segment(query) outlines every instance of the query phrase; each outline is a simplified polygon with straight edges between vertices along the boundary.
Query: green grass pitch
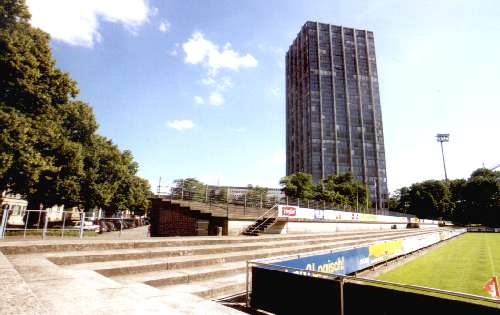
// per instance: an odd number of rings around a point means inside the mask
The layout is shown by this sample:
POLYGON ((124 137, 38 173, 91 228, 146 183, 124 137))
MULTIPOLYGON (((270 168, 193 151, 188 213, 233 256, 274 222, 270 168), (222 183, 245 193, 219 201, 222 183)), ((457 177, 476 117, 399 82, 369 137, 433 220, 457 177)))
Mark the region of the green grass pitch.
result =
POLYGON ((378 277, 379 280, 416 285, 472 294, 490 297, 482 288, 487 281, 495 274, 500 281, 500 233, 466 233, 466 234, 450 241, 424 255, 417 258, 378 277))

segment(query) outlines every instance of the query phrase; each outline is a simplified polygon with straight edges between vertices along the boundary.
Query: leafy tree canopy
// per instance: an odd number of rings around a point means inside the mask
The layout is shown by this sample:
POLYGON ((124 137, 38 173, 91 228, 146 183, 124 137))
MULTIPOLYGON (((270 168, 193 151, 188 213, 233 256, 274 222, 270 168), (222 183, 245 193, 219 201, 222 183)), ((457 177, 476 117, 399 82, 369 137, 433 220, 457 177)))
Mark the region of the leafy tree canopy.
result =
POLYGON ((280 185, 287 196, 294 198, 299 198, 314 199, 314 186, 311 174, 303 173, 299 172, 288 176, 283 177, 280 181, 280 185))
POLYGON ((413 184, 409 187, 403 187, 395 192, 391 198, 390 207, 391 210, 414 214, 422 218, 442 218, 461 223, 480 223, 489 226, 500 226, 500 172, 482 168, 474 171, 468 179, 458 179, 446 181, 431 180, 413 184))
POLYGON ((89 210, 99 206, 107 210, 140 209, 145 210, 150 192, 148 182, 136 176, 138 166, 129 151, 121 151, 109 140, 95 133, 98 127, 92 108, 87 104, 74 98, 78 95, 77 85, 69 75, 56 67, 49 44, 49 35, 41 30, 33 27, 29 24, 30 15, 24 0, 5 0, 0 2, 0 84, 0 191, 8 190, 25 195, 31 207, 37 208, 40 203, 49 206, 62 203, 68 207, 79 206, 89 210))

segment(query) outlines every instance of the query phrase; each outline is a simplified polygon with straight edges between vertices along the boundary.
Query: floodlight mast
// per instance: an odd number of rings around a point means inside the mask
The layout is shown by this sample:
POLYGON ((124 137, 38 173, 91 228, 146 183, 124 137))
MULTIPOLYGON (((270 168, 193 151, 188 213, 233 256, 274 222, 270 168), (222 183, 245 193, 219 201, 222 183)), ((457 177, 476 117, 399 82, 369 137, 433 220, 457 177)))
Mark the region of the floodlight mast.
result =
POLYGON ((442 154, 443 164, 445 176, 445 180, 448 181, 447 173, 446 168, 444 153, 443 146, 443 142, 449 142, 449 134, 437 134, 436 137, 437 141, 440 142, 442 154))

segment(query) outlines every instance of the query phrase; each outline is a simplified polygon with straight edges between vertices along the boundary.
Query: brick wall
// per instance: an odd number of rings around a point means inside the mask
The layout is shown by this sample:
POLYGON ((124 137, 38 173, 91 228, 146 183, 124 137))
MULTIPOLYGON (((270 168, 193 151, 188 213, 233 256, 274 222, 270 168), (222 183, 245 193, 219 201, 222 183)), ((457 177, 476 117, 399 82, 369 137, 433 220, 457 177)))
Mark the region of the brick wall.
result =
POLYGON ((190 209, 189 207, 183 207, 176 203, 172 203, 168 200, 155 198, 150 200, 152 201, 152 207, 150 212, 151 224, 151 236, 155 237, 174 236, 190 236, 217 235, 218 227, 222 227, 222 231, 223 235, 227 235, 227 218, 214 217, 210 214, 202 213, 199 211, 190 209))
POLYGON ((179 205, 157 199, 152 201, 151 220, 151 236, 192 236, 197 235, 197 219, 190 214, 188 209, 179 206, 179 205))

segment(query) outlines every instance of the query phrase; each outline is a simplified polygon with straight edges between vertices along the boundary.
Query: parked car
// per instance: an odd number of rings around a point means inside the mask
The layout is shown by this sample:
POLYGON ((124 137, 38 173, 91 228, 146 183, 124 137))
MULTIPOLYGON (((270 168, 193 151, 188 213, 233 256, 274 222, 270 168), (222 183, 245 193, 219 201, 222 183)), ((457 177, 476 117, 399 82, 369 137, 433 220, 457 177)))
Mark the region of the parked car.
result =
MULTIPOLYGON (((99 233, 100 229, 100 226, 95 224, 91 221, 84 221, 84 225, 83 227, 84 231, 94 231, 97 233, 99 233)), ((77 222, 74 227, 76 229, 80 229, 80 222, 77 222)))

